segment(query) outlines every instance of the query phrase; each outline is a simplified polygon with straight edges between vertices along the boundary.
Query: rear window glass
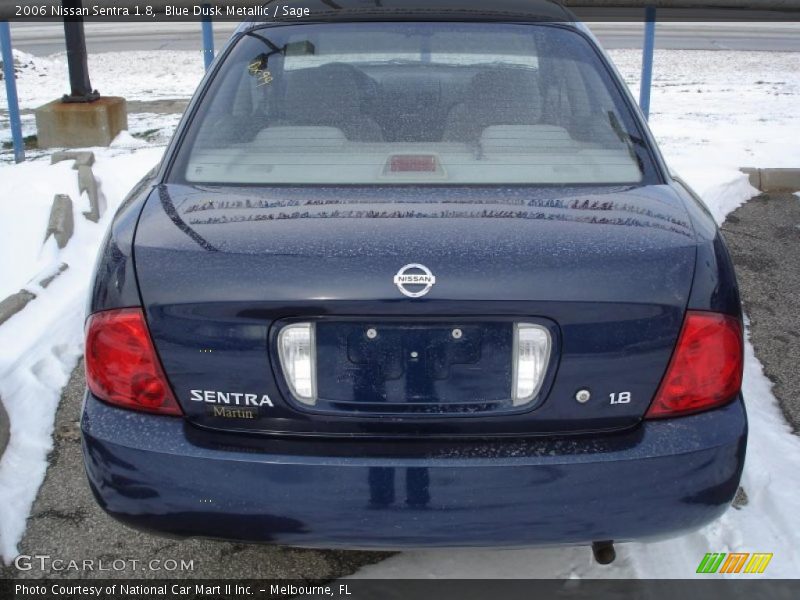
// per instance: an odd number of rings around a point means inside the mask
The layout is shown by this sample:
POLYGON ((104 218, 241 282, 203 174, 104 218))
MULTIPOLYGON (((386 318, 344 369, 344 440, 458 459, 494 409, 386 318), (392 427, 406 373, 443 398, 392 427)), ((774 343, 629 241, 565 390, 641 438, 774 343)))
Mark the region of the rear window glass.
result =
POLYGON ((279 184, 581 184, 638 183, 646 156, 629 112, 603 64, 585 39, 573 31, 546 25, 423 23, 362 23, 288 26, 258 29, 240 40, 221 67, 184 137, 173 174, 187 183, 260 185, 279 184))

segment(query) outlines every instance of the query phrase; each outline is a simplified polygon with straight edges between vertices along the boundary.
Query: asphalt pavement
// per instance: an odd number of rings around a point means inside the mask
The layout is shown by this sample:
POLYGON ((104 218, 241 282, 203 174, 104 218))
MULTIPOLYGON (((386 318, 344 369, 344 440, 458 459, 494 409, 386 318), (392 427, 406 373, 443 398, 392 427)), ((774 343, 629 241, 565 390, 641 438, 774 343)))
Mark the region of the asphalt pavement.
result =
MULTIPOLYGON (((127 569, 109 572, 40 570, 40 562, 33 561, 32 570, 18 571, 12 567, 0 567, 0 577, 84 576, 159 577, 333 579, 353 572, 363 565, 378 561, 389 555, 380 553, 306 550, 202 540, 173 540, 135 531, 114 521, 100 510, 91 495, 83 470, 78 424, 84 384, 82 366, 78 365, 64 393, 56 418, 54 445, 46 478, 34 506, 20 550, 25 556, 47 555, 53 558, 102 560, 107 564, 127 564, 127 569), (192 561, 192 569, 179 572, 149 569, 152 560, 161 561, 154 566, 173 565, 169 561, 192 561)), ((800 308, 800 197, 786 194, 756 197, 730 215, 722 228, 736 266, 744 305, 751 321, 751 338, 768 377, 775 383, 774 392, 796 433, 800 428, 800 308)))
POLYGON ((765 194, 752 199, 729 215, 723 227, 723 234, 734 261, 744 308, 751 323, 751 341, 768 377, 774 384, 773 391, 795 433, 800 433, 800 197, 793 194, 765 194))

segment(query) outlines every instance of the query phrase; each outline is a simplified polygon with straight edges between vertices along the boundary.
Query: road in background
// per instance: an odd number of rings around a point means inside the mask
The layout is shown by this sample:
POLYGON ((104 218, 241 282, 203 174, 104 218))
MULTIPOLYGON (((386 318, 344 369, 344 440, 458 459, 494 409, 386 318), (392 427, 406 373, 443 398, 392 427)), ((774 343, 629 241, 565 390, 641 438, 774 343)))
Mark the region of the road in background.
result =
MULTIPOLYGON (((656 49, 800 51, 800 22, 744 23, 703 23, 666 22, 657 24, 656 49)), ((88 52, 100 52, 142 50, 200 50, 202 46, 200 22, 157 23, 145 25, 138 23, 90 23, 85 24, 88 52)), ((14 45, 16 49, 42 56, 64 51, 63 27, 58 23, 15 23, 11 25, 14 45)), ((606 49, 642 47, 643 23, 588 23, 606 49)), ((219 22, 214 24, 215 41, 217 50, 229 37, 237 25, 232 22, 219 22)))
MULTIPOLYGON (((753 51, 800 51, 800 22, 748 23, 739 22, 731 23, 705 23, 665 22, 656 24, 656 49, 726 50, 753 51)), ((605 49, 614 49, 641 48, 643 39, 644 23, 587 23, 597 37, 605 49)))
MULTIPOLYGON (((201 24, 197 22, 184 22, 143 24, 139 23, 90 23, 85 24, 87 49, 89 53, 142 50, 202 50, 202 39, 201 24)), ((63 26, 59 23, 43 23, 15 22, 10 25, 14 48, 39 56, 43 56, 65 51, 63 26)), ((215 49, 219 50, 238 25, 233 22, 219 22, 214 24, 215 49)))

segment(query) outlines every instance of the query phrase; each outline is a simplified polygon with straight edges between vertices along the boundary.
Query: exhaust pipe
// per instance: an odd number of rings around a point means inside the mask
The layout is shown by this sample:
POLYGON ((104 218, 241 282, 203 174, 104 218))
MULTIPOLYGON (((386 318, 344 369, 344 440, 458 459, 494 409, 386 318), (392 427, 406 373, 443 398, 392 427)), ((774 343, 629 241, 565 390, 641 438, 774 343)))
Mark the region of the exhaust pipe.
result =
POLYGON ((607 565, 613 562, 617 556, 614 548, 613 541, 609 540, 607 541, 598 541, 592 543, 592 550, 595 561, 599 564, 603 565, 607 565))

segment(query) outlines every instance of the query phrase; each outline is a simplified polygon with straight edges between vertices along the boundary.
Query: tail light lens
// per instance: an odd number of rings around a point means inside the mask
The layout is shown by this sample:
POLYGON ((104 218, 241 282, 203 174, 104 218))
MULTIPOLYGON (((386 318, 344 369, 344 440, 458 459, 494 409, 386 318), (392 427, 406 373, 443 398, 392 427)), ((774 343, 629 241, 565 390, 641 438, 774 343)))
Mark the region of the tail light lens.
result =
POLYGON ((314 406, 317 400, 316 381, 316 365, 315 332, 313 323, 297 323, 283 327, 278 336, 278 343, 279 357, 284 374, 295 399, 304 404, 314 406))
POLYGON ((647 413, 645 418, 662 418, 689 414, 721 406, 732 400, 741 388, 743 365, 743 333, 740 321, 732 317, 716 313, 688 311, 674 352, 665 376, 657 393, 647 413))
POLYGON ((550 335, 547 329, 538 325, 525 323, 516 323, 514 330, 513 377, 513 396, 512 400, 513 406, 521 406, 527 404, 535 398, 539 391, 543 382, 551 352, 551 342, 550 335))
POLYGON ((86 328, 85 364, 87 385, 95 396, 111 404, 130 409, 170 415, 181 415, 181 410, 172 393, 155 352, 142 311, 138 307, 101 312, 90 316, 86 328))

